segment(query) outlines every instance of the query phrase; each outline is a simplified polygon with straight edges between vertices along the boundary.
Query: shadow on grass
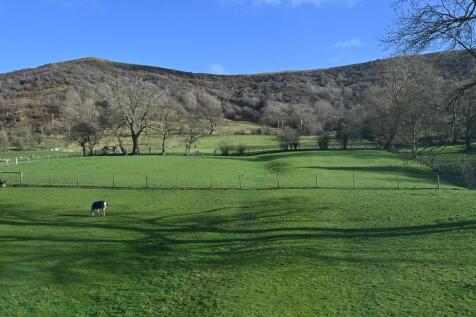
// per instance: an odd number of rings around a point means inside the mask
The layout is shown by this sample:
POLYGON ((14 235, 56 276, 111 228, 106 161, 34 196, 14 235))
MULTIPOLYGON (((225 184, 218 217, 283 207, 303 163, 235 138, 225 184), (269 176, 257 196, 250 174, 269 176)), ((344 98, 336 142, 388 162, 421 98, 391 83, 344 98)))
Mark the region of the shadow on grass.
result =
MULTIPOLYGON (((80 282, 81 278, 75 272, 78 267, 92 267, 96 269, 126 273, 134 275, 138 264, 142 269, 152 269, 157 266, 170 269, 198 269, 211 266, 236 265, 240 266, 255 265, 271 257, 278 257, 283 261, 294 261, 298 257, 328 262, 367 262, 372 264, 383 263, 444 263, 438 259, 430 260, 412 256, 402 257, 388 249, 388 253, 369 258, 365 253, 335 252, 329 245, 364 245, 377 242, 382 243, 387 239, 401 239, 455 233, 476 231, 476 220, 455 221, 444 223, 432 223, 417 225, 346 228, 337 226, 314 226, 309 224, 325 222, 315 220, 316 215, 331 210, 334 206, 323 204, 316 206, 296 207, 296 198, 302 202, 302 197, 288 197, 279 199, 265 200, 245 205, 220 207, 181 214, 150 217, 116 211, 105 217, 90 217, 87 213, 79 214, 72 211, 52 210, 45 216, 30 206, 18 204, 11 205, 0 202, 0 242, 11 255, 9 260, 18 272, 26 272, 46 261, 57 263, 46 268, 57 283, 80 282)), ((448 265, 456 265, 457 259, 446 259, 448 265)), ((0 264, 6 265, 1 259, 0 264)))

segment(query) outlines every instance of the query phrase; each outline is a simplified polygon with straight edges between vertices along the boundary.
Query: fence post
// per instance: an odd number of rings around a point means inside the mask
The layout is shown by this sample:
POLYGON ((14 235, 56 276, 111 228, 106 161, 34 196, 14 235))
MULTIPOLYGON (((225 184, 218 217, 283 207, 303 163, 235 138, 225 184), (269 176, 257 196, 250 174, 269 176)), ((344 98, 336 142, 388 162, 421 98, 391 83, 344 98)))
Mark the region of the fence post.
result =
POLYGON ((356 189, 356 185, 355 172, 353 172, 353 189, 355 190, 356 189))
POLYGON ((51 175, 49 175, 49 187, 52 187, 52 182, 51 175))
POLYGON ((277 178, 277 189, 280 189, 280 184, 279 173, 276 174, 277 178))
POLYGON ((239 175, 239 188, 242 189, 242 182, 241 175, 239 175))
POLYGON ((437 187, 438 191, 441 187, 440 180, 440 176, 441 175, 437 174, 437 184, 438 182, 437 187))
POLYGON ((397 185, 397 189, 400 189, 400 185, 399 174, 396 175, 397 185))
POLYGON ((213 189, 212 178, 212 176, 209 176, 210 189, 213 189))
POLYGON ((24 185, 23 184, 23 172, 20 172, 20 186, 24 185))
POLYGON ((112 188, 115 188, 115 175, 113 175, 112 182, 112 188))
POLYGON ((317 171, 315 177, 315 187, 316 189, 319 188, 319 184, 318 179, 319 175, 317 171))
POLYGON ((15 164, 18 165, 18 157, 16 157, 15 160, 15 164))

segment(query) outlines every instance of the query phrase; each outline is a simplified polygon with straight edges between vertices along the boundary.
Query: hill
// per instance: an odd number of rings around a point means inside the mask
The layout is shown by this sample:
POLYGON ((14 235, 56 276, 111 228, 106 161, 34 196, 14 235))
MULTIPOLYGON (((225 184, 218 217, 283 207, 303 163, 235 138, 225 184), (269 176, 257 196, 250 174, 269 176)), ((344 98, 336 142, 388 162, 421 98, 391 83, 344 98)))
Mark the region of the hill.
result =
MULTIPOLYGON (((392 59, 379 60, 365 63, 320 70, 295 71, 249 75, 216 75, 185 72, 163 68, 114 62, 96 58, 84 58, 76 60, 45 65, 37 68, 17 71, 0 75, 0 112, 5 117, 8 112, 10 117, 3 120, 5 124, 18 122, 25 118, 40 120, 50 120, 51 115, 60 114, 64 104, 78 103, 88 98, 96 102, 102 98, 105 84, 109 79, 116 77, 124 77, 131 80, 141 78, 160 83, 177 91, 186 99, 186 93, 203 89, 221 100, 225 117, 234 120, 245 120, 259 122, 264 120, 264 109, 269 100, 295 105, 319 102, 326 102, 335 107, 340 106, 351 108, 362 103, 362 94, 368 87, 375 84, 380 80, 379 69, 390 63, 392 59)), ((471 57, 463 52, 437 53, 419 56, 411 60, 431 64, 445 80, 459 82, 469 78, 475 68, 475 63, 471 57)))

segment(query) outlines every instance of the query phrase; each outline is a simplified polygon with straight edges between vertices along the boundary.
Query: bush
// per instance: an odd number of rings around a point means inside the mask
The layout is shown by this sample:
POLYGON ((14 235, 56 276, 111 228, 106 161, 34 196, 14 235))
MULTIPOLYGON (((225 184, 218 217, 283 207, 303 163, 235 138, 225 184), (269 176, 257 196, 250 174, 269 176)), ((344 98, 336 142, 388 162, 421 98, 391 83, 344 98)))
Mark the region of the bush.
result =
POLYGON ((328 150, 329 146, 329 144, 330 138, 328 134, 323 134, 323 135, 318 137, 318 146, 320 150, 328 150))
POLYGON ((22 137, 16 136, 11 136, 10 139, 10 144, 18 150, 26 150, 27 148, 25 145, 24 139, 22 137))
POLYGON ((237 153, 240 155, 244 155, 247 149, 247 146, 244 144, 239 144, 237 148, 237 153))
POLYGON ((297 130, 288 127, 284 129, 283 129, 280 134, 278 138, 281 150, 286 150, 290 149, 293 150, 297 150, 299 147, 300 141, 300 136, 297 130))
POLYGON ((252 131, 252 135, 261 135, 263 134, 263 130, 260 128, 256 128, 258 129, 253 129, 252 131))
POLYGON ((228 156, 230 153, 232 149, 232 145, 227 142, 223 142, 220 146, 221 155, 226 156, 228 156))

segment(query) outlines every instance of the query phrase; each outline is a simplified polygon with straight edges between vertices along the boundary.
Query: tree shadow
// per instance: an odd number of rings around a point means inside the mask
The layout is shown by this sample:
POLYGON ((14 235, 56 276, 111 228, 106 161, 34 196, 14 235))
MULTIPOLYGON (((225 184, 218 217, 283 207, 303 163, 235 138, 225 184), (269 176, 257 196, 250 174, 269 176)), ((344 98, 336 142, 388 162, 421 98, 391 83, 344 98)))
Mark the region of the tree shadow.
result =
MULTIPOLYGON (((349 228, 337 226, 316 226, 316 216, 333 208, 328 204, 312 205, 305 197, 291 197, 275 199, 265 198, 253 203, 218 207, 183 213, 154 216, 121 212, 120 207, 105 217, 92 217, 72 211, 66 211, 53 208, 48 215, 39 214, 34 207, 23 204, 10 204, 0 203, 0 227, 4 228, 0 234, 0 242, 7 247, 7 251, 15 255, 8 258, 17 272, 30 271, 32 266, 41 267, 46 261, 56 264, 47 268, 53 281, 65 283, 80 283, 82 276, 76 273, 78 267, 93 267, 100 271, 117 271, 133 275, 137 273, 133 263, 144 263, 152 268, 157 266, 170 269, 198 269, 210 266, 245 266, 260 263, 272 254, 290 262, 299 257, 328 262, 407 263, 430 263, 429 259, 422 259, 417 256, 398 257, 391 249, 370 258, 364 253, 345 251, 334 252, 330 245, 365 245, 374 241, 383 242, 387 239, 401 239, 472 232, 476 230, 476 219, 412 225, 349 228), (32 248, 39 248, 40 252, 31 252, 32 248)), ((440 264, 455 265, 458 259, 445 259, 446 263, 438 259, 434 259, 440 264)))

